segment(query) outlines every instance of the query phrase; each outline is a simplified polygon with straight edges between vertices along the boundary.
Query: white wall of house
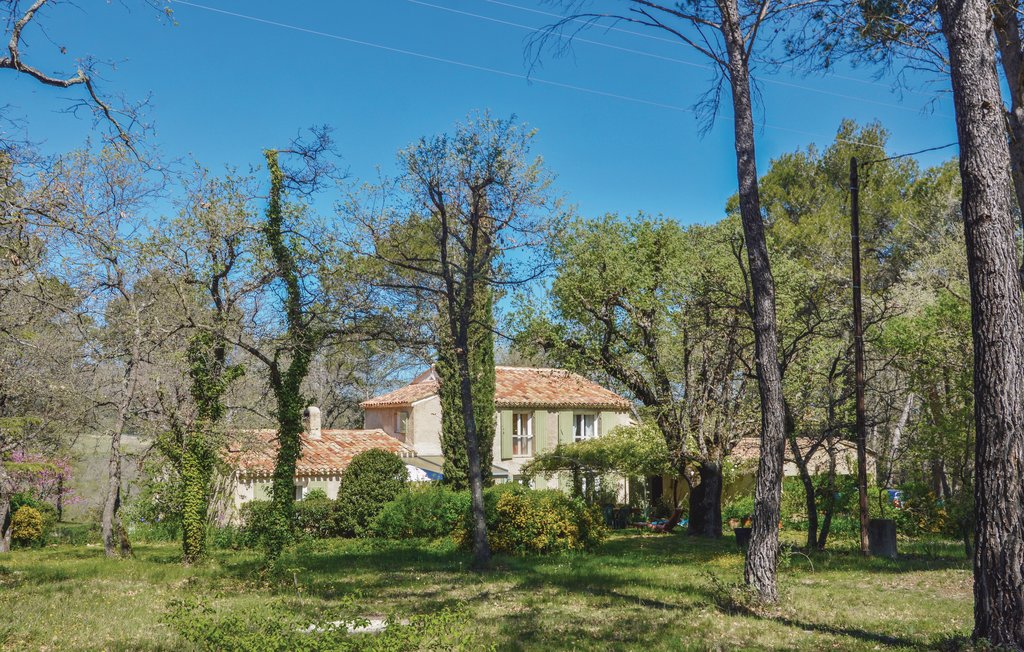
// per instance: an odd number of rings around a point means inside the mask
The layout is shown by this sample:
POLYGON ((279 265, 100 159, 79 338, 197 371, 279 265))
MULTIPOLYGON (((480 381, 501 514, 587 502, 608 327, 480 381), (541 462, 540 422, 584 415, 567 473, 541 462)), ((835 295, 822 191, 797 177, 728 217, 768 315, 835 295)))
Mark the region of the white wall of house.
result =
MULTIPOLYGON (((536 407, 510 408, 502 407, 495 412, 495 436, 492 450, 493 464, 508 470, 511 480, 521 475, 523 466, 532 459, 536 453, 551 450, 560 442, 573 442, 577 416, 585 415, 594 421, 596 436, 609 433, 614 427, 633 424, 631 412, 622 410, 567 409, 536 407), (530 434, 530 441, 525 447, 521 438, 514 446, 511 442, 516 426, 512 425, 515 418, 522 425, 524 417, 530 434), (502 429, 510 429, 507 435, 502 429)), ((379 428, 413 447, 419 455, 430 456, 441 455, 441 405, 439 396, 435 395, 404 407, 369 408, 364 411, 364 428, 379 428), (407 413, 406 433, 399 432, 400 414, 407 413)), ((557 478, 537 478, 534 484, 539 488, 557 488, 565 483, 557 478)))

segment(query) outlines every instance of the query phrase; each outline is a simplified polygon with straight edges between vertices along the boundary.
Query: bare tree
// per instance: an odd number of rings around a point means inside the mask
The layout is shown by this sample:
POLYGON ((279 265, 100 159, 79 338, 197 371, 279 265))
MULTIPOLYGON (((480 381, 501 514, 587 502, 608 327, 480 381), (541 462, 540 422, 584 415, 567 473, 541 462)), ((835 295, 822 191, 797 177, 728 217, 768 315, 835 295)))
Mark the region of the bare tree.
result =
MULTIPOLYGON (((0 69, 7 69, 31 78, 45 86, 61 89, 83 88, 85 97, 70 106, 72 112, 84 108, 92 112, 95 122, 103 122, 108 126, 109 140, 127 148, 138 156, 136 132, 144 128, 140 117, 145 101, 134 104, 113 101, 99 90, 97 83, 99 78, 97 61, 91 56, 81 57, 77 62, 77 68, 73 74, 46 73, 41 66, 32 64, 26 57, 27 42, 26 31, 39 24, 46 9, 60 6, 75 7, 72 3, 59 0, 33 0, 29 3, 21 0, 6 0, 0 8, 0 22, 4 23, 7 40, 6 54, 0 57, 0 69)), ((163 3, 158 0, 140 0, 144 3, 170 17, 170 8, 160 8, 163 3)), ((63 55, 67 51, 61 45, 60 51, 63 55)), ((43 33, 43 27, 37 27, 36 31, 43 33)))
POLYGON ((548 196, 549 177, 538 160, 528 160, 531 132, 512 121, 481 116, 457 127, 455 134, 425 138, 399 154, 403 173, 397 184, 390 183, 369 190, 372 199, 353 198, 348 209, 362 228, 362 240, 356 244, 368 258, 377 284, 396 295, 395 305, 424 306, 432 304, 443 332, 436 337, 435 346, 450 342, 457 372, 472 499, 474 568, 487 568, 490 559, 483 500, 483 476, 471 368, 473 354, 471 332, 477 324, 482 293, 523 283, 537 276, 538 270, 527 263, 524 250, 537 245, 542 227, 555 207, 548 196))
POLYGON ((142 368, 164 325, 153 323, 148 312, 155 298, 147 287, 150 279, 143 242, 145 221, 140 213, 159 189, 148 180, 139 162, 129 158, 122 150, 106 149, 96 155, 80 151, 56 162, 47 182, 61 200, 39 212, 40 226, 53 233, 63 279, 80 294, 82 305, 73 316, 89 358, 104 363, 115 370, 116 380, 96 399, 98 408, 111 408, 114 414, 106 433, 110 441, 107 485, 102 518, 102 535, 107 556, 130 555, 130 544, 120 519, 123 485, 123 463, 122 440, 136 405, 142 368))
POLYGON ((785 437, 782 380, 779 363, 774 280, 772 276, 761 213, 756 162, 752 95, 751 62, 759 47, 770 45, 774 31, 766 26, 785 17, 792 10, 808 2, 774 2, 770 0, 695 0, 685 3, 671 3, 652 0, 604 0, 598 3, 608 11, 588 10, 595 3, 584 0, 552 0, 566 9, 566 16, 542 32, 531 44, 537 53, 547 47, 564 52, 574 35, 587 27, 629 23, 666 32, 709 59, 719 77, 699 105, 708 122, 714 118, 724 83, 728 83, 732 101, 739 200, 752 289, 756 371, 762 411, 760 460, 757 473, 753 530, 745 566, 745 580, 765 602, 777 601, 776 565, 785 437))

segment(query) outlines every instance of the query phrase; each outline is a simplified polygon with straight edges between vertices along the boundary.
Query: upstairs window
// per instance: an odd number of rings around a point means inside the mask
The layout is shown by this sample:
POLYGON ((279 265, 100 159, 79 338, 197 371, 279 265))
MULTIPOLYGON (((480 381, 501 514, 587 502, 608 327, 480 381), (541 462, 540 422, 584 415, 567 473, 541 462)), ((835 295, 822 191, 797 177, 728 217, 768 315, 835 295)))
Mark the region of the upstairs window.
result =
POLYGON ((513 456, 531 456, 534 451, 534 439, 532 427, 533 420, 532 413, 513 413, 512 424, 512 450, 513 456))
POLYGON ((594 438, 598 435, 597 428, 597 414, 574 414, 574 441, 581 441, 594 438))
POLYGON ((400 435, 404 437, 407 433, 408 428, 409 412, 407 411, 399 411, 396 415, 396 424, 395 428, 396 434, 400 435))

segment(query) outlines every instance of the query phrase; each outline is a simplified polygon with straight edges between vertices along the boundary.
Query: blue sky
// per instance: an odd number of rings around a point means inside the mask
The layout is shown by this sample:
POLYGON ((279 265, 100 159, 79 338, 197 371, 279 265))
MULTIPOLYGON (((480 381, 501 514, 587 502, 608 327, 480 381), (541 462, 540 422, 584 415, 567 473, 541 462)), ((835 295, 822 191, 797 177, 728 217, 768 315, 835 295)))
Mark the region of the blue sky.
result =
MULTIPOLYGON (((690 108, 708 86, 710 72, 698 54, 658 33, 591 30, 582 37, 605 45, 578 42, 569 58, 545 58, 532 83, 525 78, 524 41, 532 29, 551 23, 551 6, 535 0, 361 0, 272 2, 268 0, 202 0, 191 4, 173 2, 176 25, 169 24, 138 0, 108 3, 91 0, 77 8, 63 4, 44 13, 47 36, 32 31, 25 55, 47 69, 73 68, 75 56, 84 52, 117 64, 104 74, 104 91, 138 99, 151 95, 157 142, 168 157, 194 156, 210 169, 259 163, 263 147, 284 145, 304 126, 333 125, 339 149, 353 177, 374 178, 378 167, 391 172, 396 151, 421 136, 444 131, 472 110, 487 109, 500 116, 514 114, 538 130, 535 149, 557 176, 557 190, 586 216, 608 212, 664 214, 687 223, 717 221, 736 186, 730 115, 726 107, 712 131, 702 137, 690 108)), ((804 76, 789 70, 763 76, 758 151, 762 174, 771 158, 811 143, 829 144, 841 119, 880 120, 892 133, 890 151, 900 153, 955 141, 951 102, 941 87, 923 85, 900 96, 866 70, 842 70, 830 76, 804 76)), ((25 117, 30 135, 52 153, 80 146, 89 135, 90 122, 58 112, 75 93, 47 88, 9 73, 3 76, 3 102, 25 117)), ((925 165, 948 158, 955 149, 923 155, 925 165)))

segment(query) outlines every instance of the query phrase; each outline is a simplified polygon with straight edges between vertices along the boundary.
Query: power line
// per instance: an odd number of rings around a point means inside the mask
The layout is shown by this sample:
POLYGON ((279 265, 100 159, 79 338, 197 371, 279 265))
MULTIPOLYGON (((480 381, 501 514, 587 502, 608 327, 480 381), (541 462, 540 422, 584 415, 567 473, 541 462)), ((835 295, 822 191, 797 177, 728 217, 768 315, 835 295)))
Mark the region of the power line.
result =
MULTIPOLYGON (((456 66, 473 70, 544 85, 680 112, 697 114, 693 108, 672 104, 551 80, 544 79, 480 65, 362 40, 349 37, 213 7, 185 0, 173 0, 174 3, 231 17, 331 39, 422 59, 456 66)), ((798 134, 817 139, 831 140, 884 149, 878 145, 835 138, 791 128, 763 123, 757 126, 762 128, 798 134)))
MULTIPOLYGON (((606 25, 601 29, 617 32, 651 40, 668 43, 678 46, 683 44, 678 40, 638 31, 617 27, 613 25, 606 25)), ((564 15, 556 13, 519 5, 501 0, 483 0, 484 2, 517 10, 559 19, 566 19, 564 15)), ((884 87, 889 87, 889 85, 839 73, 830 72, 829 75, 838 79, 869 85, 884 87)), ((936 93, 930 93, 908 89, 904 89, 910 93, 931 98, 937 97, 936 93)), ((578 19, 571 21, 590 25, 590 21, 578 19)), ((791 72, 800 72, 793 66, 786 66, 791 72)))
MULTIPOLYGON (((703 64, 677 58, 581 37, 577 35, 572 36, 557 32, 552 33, 559 38, 595 46, 619 51, 710 71, 714 71, 716 67, 709 64, 703 64)), ((787 81, 761 77, 760 82, 788 87, 838 98, 876 105, 919 114, 923 111, 908 106, 864 98, 787 81)), ((540 33, 544 29, 505 20, 419 0, 407 0, 408 3, 520 29, 534 33, 540 33)), ((936 113, 938 117, 952 118, 952 116, 936 113)), ((512 7, 509 3, 496 2, 496 4, 512 7)), ((626 30, 629 34, 642 35, 640 33, 626 30)), ((558 15, 545 12, 541 12, 550 15, 558 15)))
POLYGON ((958 145, 958 141, 954 141, 954 142, 943 145, 931 147, 915 151, 897 155, 895 155, 884 158, 865 161, 859 164, 862 168, 872 164, 886 162, 918 155, 924 153, 946 149, 958 145))

